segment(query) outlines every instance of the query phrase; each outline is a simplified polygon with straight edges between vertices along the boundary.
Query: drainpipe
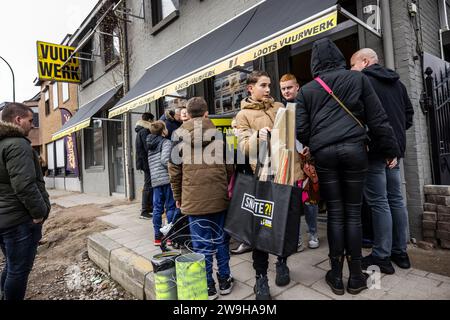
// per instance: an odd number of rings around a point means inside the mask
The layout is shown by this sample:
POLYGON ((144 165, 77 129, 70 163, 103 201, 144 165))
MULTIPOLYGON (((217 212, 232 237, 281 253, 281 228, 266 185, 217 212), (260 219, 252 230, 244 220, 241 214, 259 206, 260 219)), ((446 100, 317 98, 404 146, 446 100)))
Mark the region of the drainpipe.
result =
MULTIPOLYGON (((133 167, 131 163, 132 141, 131 126, 131 114, 127 112, 123 115, 124 119, 123 125, 124 127, 124 156, 126 192, 126 196, 128 200, 132 200, 135 198, 134 181, 134 173, 133 167)), ((123 55, 123 85, 124 95, 128 92, 130 87, 129 72, 128 42, 127 29, 127 24, 126 19, 123 19, 122 22, 123 37, 122 41, 123 55)), ((126 1, 124 0, 122 4, 122 11, 125 12, 126 6, 126 1)))
POLYGON ((391 23, 390 4, 390 0, 381 0, 380 3, 381 8, 382 34, 384 52, 385 66, 390 69, 395 70, 394 48, 393 43, 392 30, 391 23))

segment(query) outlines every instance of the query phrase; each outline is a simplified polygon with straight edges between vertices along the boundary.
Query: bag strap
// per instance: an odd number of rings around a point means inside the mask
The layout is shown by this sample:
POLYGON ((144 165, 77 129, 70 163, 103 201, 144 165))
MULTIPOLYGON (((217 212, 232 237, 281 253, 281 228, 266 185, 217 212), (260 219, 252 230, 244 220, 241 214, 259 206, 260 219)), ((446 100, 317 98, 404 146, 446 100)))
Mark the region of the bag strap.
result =
POLYGON ((329 94, 333 97, 344 110, 357 122, 360 127, 364 128, 364 126, 361 122, 361 121, 356 118, 353 114, 341 101, 333 92, 328 86, 320 77, 316 77, 314 80, 320 84, 325 90, 329 94))

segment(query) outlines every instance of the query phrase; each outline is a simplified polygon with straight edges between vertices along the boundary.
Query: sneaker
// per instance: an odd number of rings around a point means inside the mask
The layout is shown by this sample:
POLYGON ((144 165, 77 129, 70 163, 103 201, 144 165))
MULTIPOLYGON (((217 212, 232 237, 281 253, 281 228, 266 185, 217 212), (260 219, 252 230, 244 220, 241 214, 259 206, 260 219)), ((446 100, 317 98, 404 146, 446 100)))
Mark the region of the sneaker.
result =
POLYGON ((407 253, 403 253, 399 254, 392 253, 390 258, 392 262, 393 262, 399 267, 403 269, 407 269, 411 268, 411 265, 408 254, 407 253))
POLYGON ((153 216, 152 213, 143 212, 142 214, 141 212, 140 219, 142 219, 148 220, 152 219, 153 216))
POLYGON ((161 246, 161 240, 159 239, 155 239, 154 241, 154 245, 157 246, 161 246))
POLYGON ((225 278, 221 278, 219 274, 217 272, 217 276, 219 284, 219 291, 221 295, 226 295, 230 294, 234 285, 234 280, 232 276, 230 275, 229 277, 225 278))
POLYGON ((305 250, 305 249, 302 239, 300 238, 298 243, 297 252, 301 252, 305 250))
POLYGON ((319 247, 320 245, 319 239, 317 235, 310 235, 310 238, 308 243, 308 247, 312 249, 315 249, 319 247))
POLYGON ((267 275, 262 276, 262 275, 256 277, 256 282, 254 288, 254 292, 256 296, 256 300, 272 300, 268 283, 268 279, 267 275))
POLYGON ((218 294, 214 283, 208 285, 208 300, 216 300, 218 298, 218 294))
POLYGON ((364 239, 363 237, 362 244, 362 248, 372 248, 373 246, 373 241, 369 239, 364 239))
POLYGON ((276 277, 275 282, 277 286, 285 286, 289 284, 290 280, 289 269, 286 262, 282 262, 278 261, 276 264, 276 277))
POLYGON ((161 228, 160 227, 160 231, 164 236, 167 235, 167 234, 171 229, 173 225, 174 224, 170 223, 168 224, 167 224, 161 228))
POLYGON ((395 270, 391 262, 389 257, 381 259, 371 254, 362 258, 361 266, 362 270, 367 270, 371 265, 377 266, 380 268, 380 272, 386 274, 390 275, 395 273, 395 270))
POLYGON ((253 249, 252 247, 244 243, 242 243, 235 249, 230 250, 231 253, 234 254, 241 254, 252 251, 253 249))

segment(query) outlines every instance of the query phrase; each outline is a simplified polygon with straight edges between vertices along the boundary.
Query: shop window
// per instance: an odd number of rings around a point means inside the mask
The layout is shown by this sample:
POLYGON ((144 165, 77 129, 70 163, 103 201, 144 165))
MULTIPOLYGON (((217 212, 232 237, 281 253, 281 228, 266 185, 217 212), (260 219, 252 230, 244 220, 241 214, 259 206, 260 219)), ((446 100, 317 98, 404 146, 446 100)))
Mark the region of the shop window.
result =
POLYGON ((57 140, 55 144, 56 148, 56 163, 55 176, 65 176, 65 150, 64 139, 59 139, 61 140, 57 140))
POLYGON ((120 47, 120 38, 119 27, 116 19, 109 18, 102 28, 103 48, 103 55, 105 67, 107 67, 119 61, 121 52, 120 47))
POLYGON ((178 8, 179 8, 179 0, 151 0, 151 12, 152 24, 153 28, 152 33, 153 34, 165 27, 169 23, 173 20, 177 18, 179 14, 178 8))
POLYGON ((240 106, 241 100, 247 97, 246 83, 248 74, 253 71, 253 67, 251 63, 244 65, 241 71, 230 70, 214 78, 214 102, 215 114, 227 113, 240 110, 240 106))
POLYGON ((166 96, 163 99, 163 107, 164 111, 168 109, 174 109, 178 107, 186 107, 187 101, 187 90, 185 89, 186 90, 181 90, 176 92, 175 94, 166 96))
POLYGON ((86 43, 86 44, 80 51, 80 55, 83 59, 84 60, 80 60, 81 66, 81 82, 84 83, 89 80, 92 79, 93 75, 93 61, 88 61, 92 59, 93 45, 92 39, 86 43), (85 59, 89 59, 89 60, 85 60, 85 59))
POLYGON ((85 168, 100 167, 104 167, 104 150, 102 120, 93 120, 93 127, 84 130, 85 159, 85 168))
POLYGON ((63 103, 64 103, 69 100, 70 96, 69 89, 69 85, 66 81, 65 83, 62 83, 62 93, 63 103))

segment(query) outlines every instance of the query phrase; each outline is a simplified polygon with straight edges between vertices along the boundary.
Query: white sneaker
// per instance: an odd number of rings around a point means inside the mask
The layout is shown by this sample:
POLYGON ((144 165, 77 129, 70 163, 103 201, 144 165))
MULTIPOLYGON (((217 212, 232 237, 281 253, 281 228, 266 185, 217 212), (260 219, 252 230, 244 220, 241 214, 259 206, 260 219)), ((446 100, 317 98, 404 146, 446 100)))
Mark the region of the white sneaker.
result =
POLYGON ((319 239, 317 235, 310 235, 310 238, 308 243, 308 247, 312 249, 315 249, 319 247, 320 245, 319 239))
POLYGON ((173 225, 174 224, 170 223, 168 224, 167 224, 161 228, 160 227, 160 231, 164 236, 167 235, 167 234, 171 229, 173 225))
POLYGON ((300 236, 298 243, 297 252, 301 252, 305 250, 305 248, 303 244, 302 238, 300 236))

